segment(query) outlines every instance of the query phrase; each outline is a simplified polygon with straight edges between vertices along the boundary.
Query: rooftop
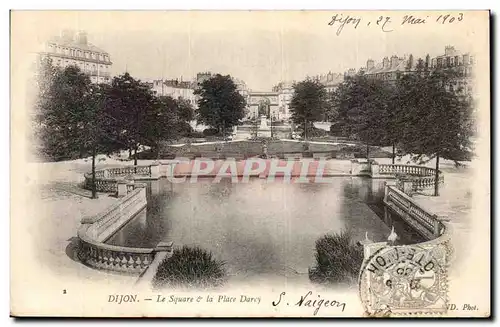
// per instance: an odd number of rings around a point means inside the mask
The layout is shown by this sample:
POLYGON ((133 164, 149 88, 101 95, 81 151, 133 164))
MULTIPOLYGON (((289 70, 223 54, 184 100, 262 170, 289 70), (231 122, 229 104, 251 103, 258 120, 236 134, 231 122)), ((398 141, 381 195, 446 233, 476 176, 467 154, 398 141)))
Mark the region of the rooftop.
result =
POLYGON ((70 31, 65 31, 59 36, 55 36, 50 39, 47 43, 53 43, 63 47, 68 47, 80 49, 86 51, 97 52, 110 55, 107 52, 100 48, 87 41, 87 34, 84 32, 75 33, 70 31))

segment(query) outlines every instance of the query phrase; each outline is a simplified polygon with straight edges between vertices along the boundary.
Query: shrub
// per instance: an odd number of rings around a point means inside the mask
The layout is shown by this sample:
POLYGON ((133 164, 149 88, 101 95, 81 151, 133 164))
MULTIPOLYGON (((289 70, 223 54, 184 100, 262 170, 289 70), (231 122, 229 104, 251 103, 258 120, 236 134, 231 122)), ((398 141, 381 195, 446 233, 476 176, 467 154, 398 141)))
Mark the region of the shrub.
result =
POLYGON ((329 135, 329 132, 323 129, 318 128, 314 127, 311 127, 313 128, 308 129, 307 133, 308 133, 307 137, 324 137, 329 135))
MULTIPOLYGON (((157 159, 158 157, 158 149, 156 148, 151 148, 137 153, 137 159, 142 160, 146 160, 157 159)), ((133 159, 135 155, 132 155, 132 157, 133 159)))
POLYGON ((203 138, 204 136, 203 132, 195 131, 194 130, 190 132, 188 136, 191 138, 203 138))
POLYGON ((363 249, 352 241, 352 237, 350 233, 345 230, 338 234, 327 234, 316 241, 316 251, 315 256, 316 262, 316 266, 309 271, 309 277, 312 282, 331 284, 346 284, 351 285, 357 282, 359 273, 363 260, 363 249))
POLYGON ((159 266, 152 282, 154 288, 162 288, 167 286, 174 287, 205 288, 217 287, 223 285, 226 279, 226 273, 224 267, 224 263, 213 258, 211 253, 198 247, 190 247, 184 246, 180 249, 174 249, 172 256, 162 261, 159 266))
POLYGON ((214 136, 218 135, 218 130, 214 128, 206 128, 208 129, 204 129, 202 133, 204 137, 205 136, 214 136))

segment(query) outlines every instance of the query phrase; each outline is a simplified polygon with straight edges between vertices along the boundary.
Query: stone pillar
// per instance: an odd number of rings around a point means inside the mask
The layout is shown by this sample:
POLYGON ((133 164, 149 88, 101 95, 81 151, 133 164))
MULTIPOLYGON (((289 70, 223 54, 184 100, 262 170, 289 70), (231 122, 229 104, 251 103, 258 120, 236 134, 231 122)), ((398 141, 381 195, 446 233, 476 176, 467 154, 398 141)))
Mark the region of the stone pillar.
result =
POLYGON ((359 163, 356 159, 352 159, 351 162, 351 175, 353 175, 355 176, 359 174, 361 168, 359 163))
POLYGON ((157 162, 155 162, 151 164, 150 167, 151 176, 149 176, 153 179, 159 179, 160 177, 160 164, 157 162))
POLYGON ((375 161, 372 161, 370 166, 371 170, 371 177, 374 178, 380 178, 380 168, 379 164, 375 161))
POLYGON ((436 238, 440 236, 440 225, 441 225, 437 215, 435 213, 433 216, 434 220, 433 222, 433 226, 434 232, 433 230, 434 238, 436 238))
POLYGON ((352 159, 351 162, 351 175, 355 176, 366 175, 370 175, 370 163, 367 161, 361 161, 357 159, 352 159))
POLYGON ((406 194, 410 196, 412 196, 413 192, 413 183, 411 179, 404 179, 402 180, 401 181, 402 191, 406 194))
POLYGON ((171 241, 169 242, 159 242, 156 247, 155 250, 155 252, 166 252, 168 257, 173 253, 173 242, 171 241))
POLYGON ((127 191, 127 186, 128 182, 124 180, 120 180, 118 181, 117 182, 117 195, 118 197, 122 197, 126 196, 128 192, 127 191))
POLYGON ((389 186, 396 186, 396 182, 394 181, 386 181, 385 183, 384 198, 384 202, 387 202, 387 198, 389 189, 389 186))

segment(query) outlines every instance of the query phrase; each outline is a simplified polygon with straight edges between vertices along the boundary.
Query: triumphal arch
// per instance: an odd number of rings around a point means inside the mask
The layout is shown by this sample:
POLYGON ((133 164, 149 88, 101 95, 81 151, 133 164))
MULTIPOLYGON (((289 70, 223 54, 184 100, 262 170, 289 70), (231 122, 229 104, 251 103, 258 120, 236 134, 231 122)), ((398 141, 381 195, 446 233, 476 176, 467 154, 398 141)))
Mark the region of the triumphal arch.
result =
POLYGON ((249 92, 248 110, 248 114, 249 118, 254 118, 264 116, 268 118, 277 118, 279 114, 279 100, 277 92, 249 92))

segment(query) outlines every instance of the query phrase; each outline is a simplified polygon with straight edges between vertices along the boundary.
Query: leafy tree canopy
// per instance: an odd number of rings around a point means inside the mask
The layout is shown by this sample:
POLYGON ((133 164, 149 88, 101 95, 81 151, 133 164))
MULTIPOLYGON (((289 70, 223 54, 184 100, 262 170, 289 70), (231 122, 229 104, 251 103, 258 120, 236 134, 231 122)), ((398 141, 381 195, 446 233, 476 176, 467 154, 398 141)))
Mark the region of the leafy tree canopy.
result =
POLYGON ((327 98, 327 93, 324 85, 314 80, 307 80, 294 84, 294 93, 290 104, 291 120, 301 129, 306 133, 306 129, 311 129, 313 122, 321 120, 325 117, 326 109, 328 105, 327 98))
POLYGON ((196 117, 199 123, 205 124, 214 128, 223 133, 233 126, 237 125, 244 116, 245 112, 246 102, 243 96, 238 92, 237 87, 230 75, 222 75, 218 74, 200 84, 200 89, 195 90, 195 95, 199 96, 197 113, 196 117))

